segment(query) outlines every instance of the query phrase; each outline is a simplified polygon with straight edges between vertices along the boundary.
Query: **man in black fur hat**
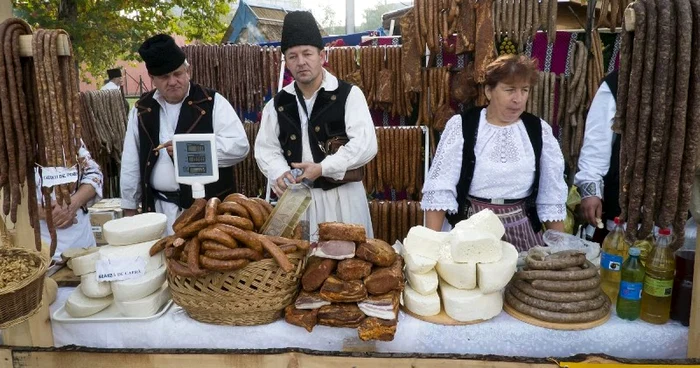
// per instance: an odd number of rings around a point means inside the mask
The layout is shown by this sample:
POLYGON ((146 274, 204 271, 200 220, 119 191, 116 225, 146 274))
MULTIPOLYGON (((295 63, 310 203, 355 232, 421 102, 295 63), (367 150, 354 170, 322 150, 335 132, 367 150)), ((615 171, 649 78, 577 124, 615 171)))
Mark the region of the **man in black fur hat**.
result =
POLYGON ((182 210, 188 208, 193 202, 190 185, 179 185, 175 179, 175 171, 172 158, 173 153, 172 138, 174 134, 191 133, 215 133, 220 181, 205 186, 206 198, 217 196, 221 199, 234 192, 234 182, 233 165, 241 161, 247 156, 249 149, 247 138, 241 122, 231 104, 221 95, 215 91, 190 81, 189 66, 184 53, 171 36, 160 34, 147 39, 138 50, 156 89, 142 95, 130 112, 121 163, 121 203, 125 217, 136 214, 139 203, 143 212, 161 212, 168 216, 167 233, 172 234, 172 224, 182 210))
POLYGON ((279 196, 287 189, 287 183, 298 183, 304 179, 313 183, 312 195, 313 201, 305 215, 309 222, 312 241, 315 236, 318 223, 334 221, 363 225, 371 238, 373 233, 365 189, 362 182, 364 166, 373 159, 377 151, 376 135, 365 97, 359 88, 338 79, 322 67, 326 57, 320 32, 314 17, 308 12, 299 11, 288 13, 284 20, 281 44, 287 67, 296 80, 278 94, 264 107, 260 130, 255 143, 255 157, 261 170, 272 183, 273 189, 279 196), (291 172, 291 168, 300 169, 304 172, 295 177, 291 172))
POLYGON ((105 90, 120 89, 122 85, 122 76, 121 69, 117 68, 107 70, 108 80, 102 87, 101 90, 105 90))

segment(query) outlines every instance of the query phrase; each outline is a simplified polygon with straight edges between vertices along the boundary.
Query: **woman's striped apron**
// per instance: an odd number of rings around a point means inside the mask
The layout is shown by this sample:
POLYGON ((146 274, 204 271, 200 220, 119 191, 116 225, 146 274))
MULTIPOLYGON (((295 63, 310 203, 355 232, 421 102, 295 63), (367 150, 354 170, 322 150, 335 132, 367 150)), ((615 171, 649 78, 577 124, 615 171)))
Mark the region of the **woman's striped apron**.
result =
POLYGON ((490 209, 499 217, 505 228, 505 235, 503 240, 514 245, 518 251, 526 251, 532 247, 544 244, 541 232, 535 233, 527 216, 526 201, 524 200, 511 204, 494 204, 487 202, 477 200, 469 196, 470 205, 466 215, 470 216, 485 209, 490 209))

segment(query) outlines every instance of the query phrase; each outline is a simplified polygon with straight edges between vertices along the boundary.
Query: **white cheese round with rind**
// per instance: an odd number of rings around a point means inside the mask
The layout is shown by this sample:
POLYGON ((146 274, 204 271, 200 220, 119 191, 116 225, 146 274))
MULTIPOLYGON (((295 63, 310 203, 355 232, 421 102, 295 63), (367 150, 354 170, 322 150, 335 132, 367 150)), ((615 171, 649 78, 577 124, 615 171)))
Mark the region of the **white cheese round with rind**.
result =
POLYGON ((86 274, 81 276, 81 282, 80 286, 81 290, 85 296, 92 298, 102 298, 111 295, 112 293, 110 282, 98 282, 97 280, 96 273, 92 273, 86 274))
POLYGON ((438 277, 437 272, 433 269, 426 273, 422 274, 416 274, 409 271, 406 272, 406 276, 410 285, 412 289, 419 293, 424 295, 428 295, 432 294, 436 292, 438 287, 438 277))
POLYGON ((505 241, 501 241, 502 253, 503 255, 499 261, 491 263, 480 263, 476 265, 477 275, 477 282, 481 291, 486 294, 502 290, 510 281, 516 271, 518 259, 518 252, 513 245, 505 241))
POLYGON ((128 258, 132 259, 138 257, 146 260, 145 273, 159 269, 164 263, 164 252, 160 252, 153 256, 150 255, 150 248, 159 240, 153 240, 142 243, 134 244, 126 246, 106 246, 100 247, 99 254, 99 259, 103 260, 124 259, 128 258))
POLYGON ((420 294, 414 290, 408 285, 406 285, 403 294, 403 302, 405 307, 411 312, 417 315, 424 316, 431 316, 439 314, 441 309, 440 298, 437 292, 427 295, 420 294))
POLYGON ((115 281, 111 282, 111 286, 115 301, 119 301, 121 302, 139 300, 151 294, 160 288, 166 280, 166 266, 161 266, 158 270, 151 271, 140 277, 133 279, 121 281, 115 281))
POLYGON ((482 293, 480 289, 467 290, 463 290, 455 288, 446 283, 441 281, 440 286, 440 295, 446 314, 450 317, 461 322, 467 322, 491 319, 501 313, 503 306, 503 300, 502 291, 486 294, 482 293))
POLYGON ((453 229, 447 239, 453 260, 457 263, 464 263, 468 262, 483 263, 495 262, 502 258, 502 249, 500 245, 500 240, 494 237, 489 232, 477 230, 467 230, 453 229))
POLYGON ((66 302, 65 307, 66 312, 73 317, 78 318, 87 317, 95 314, 109 307, 114 299, 110 296, 102 298, 90 298, 83 294, 80 287, 78 287, 71 293, 66 302))
POLYGON ((119 301, 115 300, 115 304, 122 315, 129 317, 147 317, 155 315, 165 303, 169 301, 171 297, 170 289, 168 287, 167 283, 163 283, 156 291, 140 299, 131 301, 119 301))
POLYGON ((120 245, 128 245, 140 243, 162 238, 167 225, 167 216, 160 213, 150 212, 108 221, 103 226, 103 235, 108 244, 115 246, 120 245))
POLYGON ((454 287, 461 289, 472 289, 476 288, 477 282, 476 267, 476 263, 472 262, 462 263, 456 263, 452 258, 449 246, 444 246, 441 252, 441 256, 436 265, 436 270, 439 276, 445 281, 454 287))
POLYGON ((505 228, 498 216, 490 209, 485 209, 472 215, 467 219, 459 222, 455 225, 455 229, 462 230, 476 230, 485 231, 491 234, 495 239, 502 239, 505 233, 505 228))
POLYGON ((99 252, 92 252, 69 260, 68 263, 69 268, 71 269, 76 276, 80 276, 91 273, 94 273, 96 270, 95 266, 97 261, 100 257, 99 252))

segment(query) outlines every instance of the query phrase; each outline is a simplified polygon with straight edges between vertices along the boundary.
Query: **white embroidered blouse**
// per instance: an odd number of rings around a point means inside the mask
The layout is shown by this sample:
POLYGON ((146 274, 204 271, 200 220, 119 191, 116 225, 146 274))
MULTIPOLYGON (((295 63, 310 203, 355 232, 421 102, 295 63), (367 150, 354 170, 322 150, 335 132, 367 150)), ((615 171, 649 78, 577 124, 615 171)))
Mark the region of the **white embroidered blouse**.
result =
MULTIPOLYGON (((521 120, 507 126, 497 126, 489 123, 486 119, 486 109, 482 109, 475 148, 476 161, 469 195, 480 198, 519 199, 528 197, 531 193, 535 174, 535 155, 525 127, 521 120)), ((456 188, 461 174, 464 141, 462 131, 462 120, 460 115, 455 115, 447 123, 423 188, 423 199, 421 203, 423 210, 444 210, 450 213, 456 213, 458 209, 456 188)), ((551 127, 541 119, 543 144, 541 154, 539 191, 536 201, 538 215, 542 222, 563 221, 566 215, 567 186, 564 179, 564 159, 558 142, 553 135, 551 127)))

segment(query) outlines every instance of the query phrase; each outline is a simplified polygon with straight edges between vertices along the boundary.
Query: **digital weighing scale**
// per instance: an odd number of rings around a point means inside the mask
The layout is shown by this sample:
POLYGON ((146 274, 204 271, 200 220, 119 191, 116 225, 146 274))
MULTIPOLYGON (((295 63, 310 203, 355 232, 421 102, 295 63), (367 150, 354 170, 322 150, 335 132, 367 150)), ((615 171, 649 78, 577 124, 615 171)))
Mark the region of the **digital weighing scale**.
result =
POLYGON ((205 192, 204 185, 215 182, 219 180, 218 160, 216 152, 216 139, 215 134, 175 134, 172 140, 175 166, 176 181, 181 184, 186 184, 192 186, 192 197, 195 199, 205 197, 205 192))

